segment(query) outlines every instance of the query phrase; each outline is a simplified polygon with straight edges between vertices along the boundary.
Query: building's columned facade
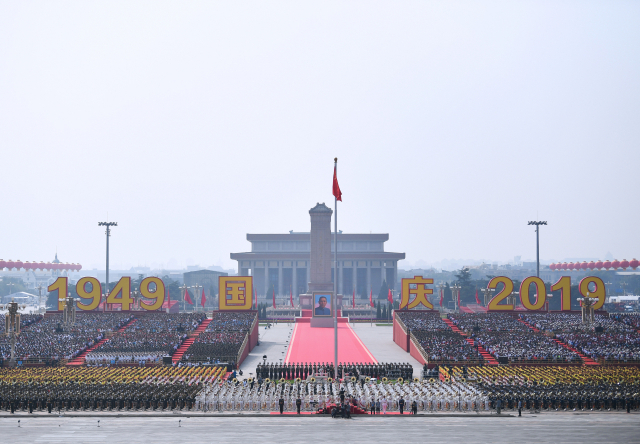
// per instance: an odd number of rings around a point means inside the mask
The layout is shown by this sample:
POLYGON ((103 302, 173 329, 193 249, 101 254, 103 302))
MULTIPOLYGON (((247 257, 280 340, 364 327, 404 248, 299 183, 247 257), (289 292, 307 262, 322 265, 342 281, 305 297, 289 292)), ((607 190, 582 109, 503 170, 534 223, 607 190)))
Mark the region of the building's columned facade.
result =
MULTIPOLYGON (((289 296, 290 288, 294 296, 307 293, 310 279, 310 245, 311 241, 309 232, 291 232, 287 234, 247 234, 247 239, 251 244, 251 252, 239 253, 231 253, 231 259, 238 261, 238 275, 254 276, 254 285, 259 296, 272 296, 269 289, 273 286, 277 296, 289 296)), ((405 258, 405 253, 384 252, 384 244, 389 238, 389 234, 347 234, 338 232, 338 293, 347 296, 352 295, 354 290, 358 296, 367 298, 372 290, 375 299, 384 280, 391 289, 395 289, 397 277, 397 262, 405 258)), ((333 283, 334 265, 334 245, 332 232, 331 251, 331 278, 333 283)))

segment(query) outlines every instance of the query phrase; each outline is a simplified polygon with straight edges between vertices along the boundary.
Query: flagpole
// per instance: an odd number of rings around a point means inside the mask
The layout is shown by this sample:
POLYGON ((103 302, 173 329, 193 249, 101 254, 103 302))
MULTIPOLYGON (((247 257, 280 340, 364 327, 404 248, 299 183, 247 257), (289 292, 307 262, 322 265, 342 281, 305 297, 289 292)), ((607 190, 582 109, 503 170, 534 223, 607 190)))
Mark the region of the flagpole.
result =
MULTIPOLYGON (((334 193, 334 259, 334 292, 333 303, 334 325, 334 361, 335 379, 338 380, 338 340, 337 317, 337 293, 338 271, 338 260, 337 225, 337 197, 334 193)), ((337 176, 337 156, 334 160, 334 172, 336 178, 337 176)))

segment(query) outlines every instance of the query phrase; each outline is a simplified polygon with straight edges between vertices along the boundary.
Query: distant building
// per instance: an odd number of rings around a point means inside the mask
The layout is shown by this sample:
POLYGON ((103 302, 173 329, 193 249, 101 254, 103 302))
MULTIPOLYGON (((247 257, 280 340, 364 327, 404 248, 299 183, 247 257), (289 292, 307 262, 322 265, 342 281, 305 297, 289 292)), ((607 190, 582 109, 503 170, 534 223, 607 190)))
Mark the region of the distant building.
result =
MULTIPOLYGON (((217 308, 218 280, 219 276, 227 276, 229 273, 210 270, 199 270, 197 271, 190 271, 183 274, 184 285, 191 287, 199 286, 197 294, 194 292, 195 288, 190 288, 189 292, 192 296, 193 301, 198 308, 200 306, 202 291, 204 289, 206 300, 207 298, 206 307, 209 308, 217 308)), ((183 295, 180 295, 180 301, 182 302, 183 295)))
MULTIPOLYGON (((289 232, 289 234, 247 234, 247 239, 251 244, 251 252, 231 253, 231 259, 238 261, 238 275, 253 275, 256 289, 259 296, 272 296, 268 292, 273 285, 277 296, 288 296, 290 291, 296 296, 307 292, 310 273, 310 232, 289 232)), ((357 295, 367 297, 372 290, 376 297, 384 279, 390 288, 394 289, 397 277, 397 265, 399 260, 405 259, 405 253, 384 252, 384 244, 389 238, 389 234, 346 234, 338 232, 338 266, 339 270, 338 293, 350 296, 355 289, 357 295)), ((334 245, 333 239, 331 243, 332 259, 332 282, 334 277, 333 259, 334 245)))
POLYGON ((24 292, 17 292, 12 294, 11 294, 0 297, 0 302, 3 304, 7 304, 11 302, 15 302, 22 305, 38 306, 40 301, 39 296, 24 292))

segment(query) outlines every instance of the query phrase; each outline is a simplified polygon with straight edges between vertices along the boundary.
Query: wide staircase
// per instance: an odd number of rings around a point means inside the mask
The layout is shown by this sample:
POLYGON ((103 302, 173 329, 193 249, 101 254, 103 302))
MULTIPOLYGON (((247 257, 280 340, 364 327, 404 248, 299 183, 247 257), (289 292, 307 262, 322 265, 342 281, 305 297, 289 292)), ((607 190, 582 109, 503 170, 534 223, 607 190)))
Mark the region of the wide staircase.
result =
POLYGON ((443 318, 443 321, 455 332, 459 334, 464 337, 467 342, 471 345, 477 348, 478 352, 489 365, 499 365, 498 361, 485 349, 479 344, 474 344, 474 340, 466 337, 467 335, 454 324, 451 320, 447 318, 443 318))
MULTIPOLYGON (((82 366, 85 362, 85 357, 91 352, 109 340, 111 337, 106 337, 98 342, 87 349, 75 358, 68 362, 66 366, 82 366)), ((122 332, 136 321, 136 319, 132 319, 126 324, 121 327, 117 330, 117 333, 122 332)))
POLYGON ((201 333, 204 331, 212 320, 213 319, 205 319, 181 345, 172 356, 172 362, 175 364, 179 362, 182 358, 184 354, 187 350, 193 343, 199 335, 201 333))

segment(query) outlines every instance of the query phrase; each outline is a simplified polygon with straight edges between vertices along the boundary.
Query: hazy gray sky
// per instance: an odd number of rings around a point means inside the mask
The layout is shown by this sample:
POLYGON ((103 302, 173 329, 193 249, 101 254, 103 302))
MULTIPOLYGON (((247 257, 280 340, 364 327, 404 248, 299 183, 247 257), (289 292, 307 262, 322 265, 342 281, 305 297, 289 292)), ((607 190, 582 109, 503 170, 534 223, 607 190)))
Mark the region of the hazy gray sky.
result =
POLYGON ((96 222, 109 219, 120 223, 112 232, 112 267, 208 265, 234 266, 228 254, 249 249, 244 234, 309 230, 308 210, 318 202, 332 203, 331 184, 334 157, 338 156, 343 202, 339 208, 339 228, 347 232, 389 232, 388 251, 407 252, 407 265, 422 260, 428 263, 452 257, 506 261, 517 255, 535 259, 535 234, 526 222, 538 218, 550 222, 542 231, 541 258, 602 257, 609 251, 618 259, 640 257, 638 189, 640 160, 640 1, 445 1, 329 2, 312 2, 113 2, 0 2, 0 187, 2 194, 0 225, 0 258, 50 261, 57 246, 61 261, 80 262, 87 268, 104 267, 104 230, 96 222))

